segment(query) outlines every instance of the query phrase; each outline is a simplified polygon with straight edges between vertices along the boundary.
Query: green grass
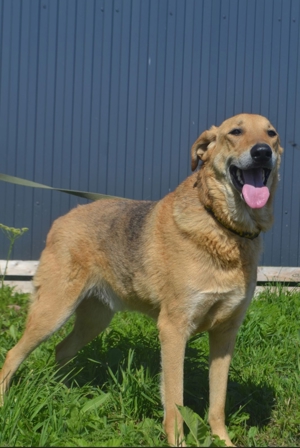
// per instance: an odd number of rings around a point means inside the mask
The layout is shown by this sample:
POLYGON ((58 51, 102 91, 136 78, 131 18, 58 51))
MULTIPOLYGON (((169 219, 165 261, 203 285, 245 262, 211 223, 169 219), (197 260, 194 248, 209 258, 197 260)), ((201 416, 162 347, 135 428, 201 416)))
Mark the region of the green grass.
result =
MULTIPOLYGON (((0 446, 167 446, 161 426, 163 415, 159 392, 160 357, 157 331, 154 323, 144 316, 133 313, 123 313, 115 316, 109 328, 79 353, 63 372, 57 372, 54 363, 54 347, 70 330, 72 321, 66 325, 49 340, 36 349, 18 370, 0 413, 0 446)), ((287 291, 278 288, 267 290, 252 302, 238 336, 234 357, 230 370, 226 409, 227 424, 234 442, 240 446, 300 446, 300 293, 287 291)), ((204 334, 192 338, 187 347, 185 365, 185 405, 201 416, 200 427, 203 447, 211 442, 207 422, 208 400, 208 337, 204 334)), ((0 292, 0 365, 4 360, 5 354, 21 336, 26 316, 28 296, 24 294, 14 294, 5 286, 0 292)), ((190 431, 188 442, 192 445, 197 445, 190 431)), ((188 410, 186 415, 191 417, 192 413, 188 410)))

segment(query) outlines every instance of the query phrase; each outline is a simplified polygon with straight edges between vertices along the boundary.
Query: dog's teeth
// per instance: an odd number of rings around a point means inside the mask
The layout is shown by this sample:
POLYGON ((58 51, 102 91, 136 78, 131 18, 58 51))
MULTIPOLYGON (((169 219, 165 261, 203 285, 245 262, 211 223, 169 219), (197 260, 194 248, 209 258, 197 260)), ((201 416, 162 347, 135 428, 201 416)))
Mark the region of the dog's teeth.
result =
POLYGON ((243 185, 244 184, 241 174, 241 172, 238 168, 236 172, 236 173, 238 181, 243 185))

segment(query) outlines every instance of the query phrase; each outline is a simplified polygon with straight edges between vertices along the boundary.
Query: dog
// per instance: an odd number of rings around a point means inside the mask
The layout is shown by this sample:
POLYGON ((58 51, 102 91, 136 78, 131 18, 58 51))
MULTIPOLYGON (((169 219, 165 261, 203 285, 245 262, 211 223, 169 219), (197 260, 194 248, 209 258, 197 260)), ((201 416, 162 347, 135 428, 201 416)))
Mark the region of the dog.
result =
POLYGON ((237 331, 242 322, 256 285, 258 259, 261 248, 260 233, 269 229, 272 223, 272 204, 278 178, 282 149, 277 131, 265 117, 252 114, 240 114, 226 120, 219 127, 213 126, 201 134, 191 148, 191 166, 194 173, 181 183, 175 190, 157 202, 120 199, 109 199, 79 206, 54 222, 48 236, 34 280, 35 291, 32 296, 25 332, 18 343, 8 353, 0 374, 1 398, 8 388, 12 376, 22 362, 35 348, 63 325, 75 311, 76 318, 73 330, 56 348, 56 361, 61 366, 74 357, 77 352, 107 327, 116 311, 125 310, 139 311, 156 319, 161 347, 162 379, 161 389, 164 412, 164 428, 170 445, 184 445, 183 421, 176 405, 183 405, 183 367, 186 342, 190 336, 208 330, 210 347, 209 376, 209 421, 212 433, 223 439, 228 446, 233 445, 226 430, 224 411, 229 367, 233 353, 237 331))

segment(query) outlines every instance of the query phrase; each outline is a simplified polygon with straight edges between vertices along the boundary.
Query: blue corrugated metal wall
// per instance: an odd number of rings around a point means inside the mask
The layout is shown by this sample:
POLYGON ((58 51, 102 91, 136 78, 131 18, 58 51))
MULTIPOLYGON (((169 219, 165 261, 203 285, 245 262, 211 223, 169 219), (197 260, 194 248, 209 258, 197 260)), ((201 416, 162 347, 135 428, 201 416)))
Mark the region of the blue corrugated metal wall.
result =
MULTIPOLYGON (((0 171, 55 186, 108 193, 132 198, 157 199, 169 192, 190 173, 190 146, 200 132, 213 124, 219 124, 227 117, 243 111, 267 115, 280 132, 285 152, 275 210, 276 220, 272 231, 265 236, 265 253, 261 264, 271 265, 298 266, 300 258, 299 223, 300 179, 300 100, 300 51, 299 38, 300 4, 299 0, 27 0, 0 0, 0 171)), ((16 243, 14 259, 37 259, 44 245, 46 234, 53 220, 81 201, 63 194, 12 186, 0 183, 1 205, 0 223, 20 227, 27 226, 31 230, 16 243)), ((0 237, 0 258, 6 258, 7 242, 0 237)))

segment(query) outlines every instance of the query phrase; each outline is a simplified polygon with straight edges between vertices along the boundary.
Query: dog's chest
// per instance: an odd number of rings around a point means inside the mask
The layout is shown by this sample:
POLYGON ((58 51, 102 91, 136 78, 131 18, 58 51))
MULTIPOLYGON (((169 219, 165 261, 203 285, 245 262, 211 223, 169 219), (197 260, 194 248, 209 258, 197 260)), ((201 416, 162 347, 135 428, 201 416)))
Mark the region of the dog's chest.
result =
POLYGON ((253 283, 246 288, 240 287, 224 292, 215 292, 205 291, 196 293, 190 298, 189 307, 189 316, 192 333, 196 333, 209 330, 221 326, 231 325, 234 323, 240 324, 244 316, 245 312, 254 293, 255 283, 253 283))

